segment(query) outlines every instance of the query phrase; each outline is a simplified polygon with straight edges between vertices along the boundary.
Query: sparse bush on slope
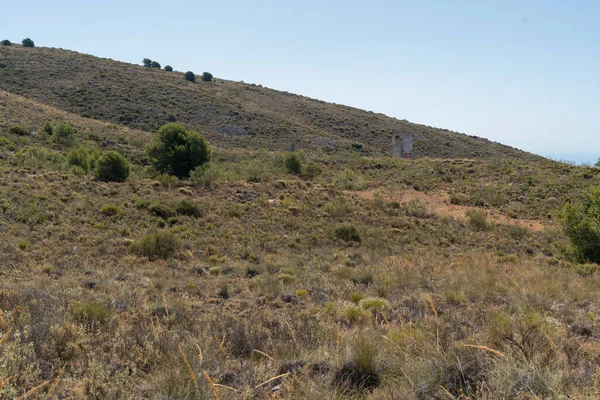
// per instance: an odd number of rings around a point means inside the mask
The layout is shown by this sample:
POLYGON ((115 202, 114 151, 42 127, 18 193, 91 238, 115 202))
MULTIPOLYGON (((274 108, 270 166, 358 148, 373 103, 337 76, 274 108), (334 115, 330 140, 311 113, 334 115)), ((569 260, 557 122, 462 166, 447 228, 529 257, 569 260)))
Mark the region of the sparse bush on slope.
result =
POLYGON ((207 82, 211 82, 213 78, 213 76, 212 74, 208 72, 204 72, 201 77, 203 81, 207 82))
POLYGON ((29 48, 35 47, 34 41, 32 39, 28 38, 24 39, 23 38, 22 43, 23 47, 31 47, 29 48))
POLYGON ((173 70, 173 69, 170 65, 166 65, 164 68, 164 70, 168 72, 172 72, 173 70))
POLYGON ((129 164, 117 151, 109 151, 99 158, 96 164, 96 180, 103 181, 122 182, 126 180, 129 175, 129 164))
POLYGON ((600 186, 596 186, 585 191, 582 196, 581 200, 574 203, 567 203, 561 211, 560 218, 564 231, 571 241, 574 256, 580 259, 580 261, 600 263, 600 186))
POLYGON ((182 125, 174 123, 169 123, 160 128, 152 141, 147 148, 147 153, 152 163, 157 170, 162 173, 166 173, 180 177, 189 177, 192 170, 209 162, 211 150, 209 145, 204 136, 197 132, 186 130, 182 125))
POLYGON ((287 154, 286 154, 284 159, 286 170, 290 173, 295 175, 299 175, 302 171, 302 161, 300 157, 297 153, 291 152, 287 154))
POLYGON ((0 43, 4 46, 10 46, 13 44, 9 41, 11 40, 4 40, 0 43))
POLYGON ((186 80, 191 82, 195 82, 195 74, 191 71, 187 71, 184 76, 186 80))
POLYGON ((67 124, 63 123, 58 123, 53 130, 53 134, 54 140, 58 143, 66 146, 70 146, 74 143, 75 139, 75 132, 74 128, 67 124))
POLYGON ((68 161, 70 166, 77 166, 81 168, 84 172, 88 172, 90 168, 90 156, 89 151, 85 148, 81 147, 73 150, 69 153, 68 157, 68 161))
POLYGON ((171 232, 165 231, 162 231, 147 235, 136 244, 134 248, 141 255, 146 256, 149 260, 164 259, 172 258, 177 250, 181 247, 181 243, 179 241, 171 232))

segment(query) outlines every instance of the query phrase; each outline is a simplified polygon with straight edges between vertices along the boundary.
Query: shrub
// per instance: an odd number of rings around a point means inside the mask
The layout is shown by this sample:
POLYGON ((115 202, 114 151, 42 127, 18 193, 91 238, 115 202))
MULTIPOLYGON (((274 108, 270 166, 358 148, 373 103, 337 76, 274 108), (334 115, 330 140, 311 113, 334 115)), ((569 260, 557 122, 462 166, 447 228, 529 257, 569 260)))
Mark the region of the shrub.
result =
POLYGON ((23 47, 31 47, 31 48, 35 47, 34 41, 32 39, 28 38, 24 39, 23 38, 22 43, 23 47))
POLYGON ((287 172, 295 175, 299 175, 301 173, 302 169, 302 162, 300 157, 297 153, 291 152, 286 154, 284 159, 285 165, 287 172))
POLYGON ((72 174, 79 177, 86 175, 86 171, 82 168, 80 166, 74 165, 70 168, 72 174))
POLYGON ((108 322, 110 315, 109 308, 105 303, 92 301, 84 301, 72 305, 70 311, 75 321, 88 326, 104 325, 108 322))
POLYGON ((184 76, 186 80, 191 82, 195 82, 195 74, 191 71, 187 71, 184 76))
POLYGON ((0 148, 5 148, 11 151, 13 151, 17 148, 16 147, 15 143, 8 139, 4 137, 0 137, 0 148))
POLYGON ((359 301, 359 305, 363 310, 373 309, 377 311, 381 311, 390 310, 391 306, 388 300, 378 297, 369 297, 363 299, 359 301))
POLYGON ((53 134, 54 140, 58 143, 63 145, 70 146, 74 143, 75 139, 75 132, 74 128, 67 124, 63 123, 58 123, 53 130, 53 134))
POLYGON ((117 216, 121 214, 122 213, 121 209, 117 206, 113 204, 106 204, 101 207, 101 213, 107 216, 117 216))
POLYGON ((352 204, 349 200, 344 197, 340 197, 330 202, 326 203, 323 208, 327 213, 334 217, 341 217, 346 215, 352 212, 352 204))
POLYGON ((334 178, 336 186, 340 187, 345 190, 360 190, 364 189, 366 185, 363 178, 359 176, 352 170, 346 167, 343 171, 334 178))
POLYGON ((151 68, 155 68, 160 69, 161 67, 160 63, 159 63, 156 61, 152 61, 151 64, 151 68))
POLYGON ((68 158, 68 162, 70 166, 76 166, 80 167, 83 171, 88 172, 90 168, 90 158, 89 151, 85 148, 81 147, 73 150, 69 153, 68 158))
POLYGON ((173 70, 173 69, 170 65, 166 65, 164 68, 164 70, 168 72, 172 72, 173 70))
POLYGON ((11 126, 9 130, 10 133, 15 134, 21 136, 26 136, 28 133, 27 129, 19 125, 15 125, 17 126, 11 126))
POLYGON ((560 221, 566 235, 570 240, 576 256, 581 261, 587 262, 600 263, 600 185, 591 188, 584 192, 581 199, 578 202, 565 204, 560 213, 560 221))
POLYGON ((184 199, 181 200, 178 200, 173 203, 174 209, 177 214, 190 216, 195 217, 201 217, 205 214, 202 208, 196 204, 184 199))
POLYGON ((211 82, 213 78, 213 75, 211 73, 207 72, 203 72, 202 76, 201 77, 202 81, 209 82, 211 82))
POLYGON ((354 242, 361 243, 361 238, 358 231, 354 226, 348 225, 342 225, 340 226, 336 226, 333 231, 333 234, 335 238, 342 240, 346 242, 354 242))
POLYGON ((470 210, 466 212, 466 216, 470 225, 478 232, 488 230, 490 226, 489 225, 487 219, 487 213, 483 211, 475 210, 470 210))
POLYGON ((9 41, 11 40, 4 40, 0 43, 4 46, 10 46, 13 44, 9 41))
POLYGON ((148 58, 144 58, 143 61, 143 63, 144 67, 151 68, 152 66, 152 60, 148 58))
POLYGON ((52 135, 53 133, 53 128, 52 124, 48 121, 44 124, 43 128, 44 132, 49 135, 52 135))
POLYGON ((381 382, 381 378, 377 366, 377 360, 379 352, 376 343, 374 343, 372 337, 360 337, 355 339, 352 344, 352 355, 350 360, 345 363, 335 374, 334 378, 335 382, 342 391, 347 392, 351 392, 365 390, 372 390, 379 386, 381 382))
POLYGON ((151 261, 159 258, 166 259, 173 257, 175 253, 181 246, 179 241, 171 232, 165 231, 162 231, 147 235, 142 240, 135 244, 134 249, 140 254, 147 257, 151 261))
POLYGON ((129 164, 117 151, 109 151, 101 156, 96 163, 96 179, 100 181, 111 182, 122 182, 126 180, 129 175, 129 164))
POLYGON ((157 203, 153 203, 147 208, 149 212, 158 217, 165 219, 175 216, 175 210, 169 206, 165 204, 157 203))
POLYGON ((306 180, 310 180, 313 179, 322 173, 322 169, 316 164, 312 163, 307 165, 303 172, 302 171, 301 177, 306 180))
POLYGON ((226 300, 227 298, 228 300, 230 296, 229 292, 229 288, 227 284, 226 283, 222 283, 219 288, 218 295, 220 297, 226 300))
POLYGON ((357 306, 353 305, 351 305, 343 310, 343 314, 350 324, 354 324, 358 322, 366 319, 366 315, 367 315, 363 309, 357 306))
POLYGON ((210 148, 208 143, 204 137, 198 132, 186 130, 182 125, 174 123, 170 123, 161 127, 147 148, 147 152, 150 159, 155 168, 160 172, 174 175, 178 177, 189 177, 192 170, 205 164, 210 160, 210 148))
POLYGON ((405 204, 405 211, 408 216, 419 218, 428 218, 432 216, 427 205, 416 198, 411 200, 405 204))

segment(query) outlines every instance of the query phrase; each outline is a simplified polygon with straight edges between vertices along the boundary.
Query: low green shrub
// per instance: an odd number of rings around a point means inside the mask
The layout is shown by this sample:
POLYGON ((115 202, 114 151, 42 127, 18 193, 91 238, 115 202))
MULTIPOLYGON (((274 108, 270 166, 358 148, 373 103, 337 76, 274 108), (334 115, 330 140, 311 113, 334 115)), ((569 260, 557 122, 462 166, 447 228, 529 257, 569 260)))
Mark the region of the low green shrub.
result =
POLYGON ((101 213, 107 216, 118 216, 122 214, 122 210, 117 206, 113 204, 106 204, 101 207, 101 213))
POLYGON ((490 226, 487 220, 487 214, 485 211, 475 210, 470 210, 466 212, 466 216, 469 223, 473 229, 479 232, 489 230, 490 226))
POLYGON ((165 204, 159 203, 153 203, 147 207, 148 211, 149 211, 154 215, 161 218, 166 219, 167 219, 176 215, 176 213, 174 209, 170 206, 165 204))
POLYGON ((96 179, 100 181, 111 182, 122 182, 126 180, 129 175, 129 164, 117 151, 109 151, 101 156, 96 162, 96 179))
POLYGON ((81 147, 70 151, 67 158, 69 165, 73 166, 77 166, 86 172, 88 172, 90 168, 90 156, 89 151, 85 148, 81 147))
POLYGON ((360 300, 359 305, 362 309, 366 310, 371 309, 378 311, 382 311, 391 310, 391 306, 389 301, 383 298, 377 297, 368 297, 360 300))
POLYGON ((288 173, 296 175, 300 175, 302 171, 302 161, 299 155, 294 152, 290 152, 285 155, 284 160, 285 166, 288 173))
POLYGON ((198 205, 188 200, 184 199, 180 199, 173 202, 173 207, 176 213, 180 215, 184 215, 198 218, 203 216, 204 212, 202 208, 198 205))
POLYGON ((53 137, 56 142, 62 145, 70 146, 74 143, 75 139, 75 129, 69 125, 65 123, 58 123, 53 130, 53 137))
POLYGON ((11 126, 9 130, 10 133, 15 134, 20 136, 24 136, 28 135, 28 133, 27 129, 19 125, 15 125, 17 126, 11 126))
POLYGON ((5 137, 0 137, 0 148, 4 148, 10 151, 14 151, 16 150, 16 146, 14 142, 10 140, 5 137))
POLYGON ((155 233, 144 236, 139 242, 135 243, 133 247, 137 253, 148 258, 151 261, 158 259, 166 259, 171 258, 175 255, 176 251, 180 249, 181 243, 173 233, 166 231, 160 231, 155 233))
POLYGON ((333 231, 333 236, 337 239, 339 239, 349 243, 349 242, 353 242, 360 243, 361 239, 360 235, 358 231, 354 226, 350 225, 341 225, 335 227, 333 231))
POLYGON ((92 326, 96 327, 100 325, 104 325, 110 320, 110 313, 108 305, 104 303, 95 301, 82 301, 71 305, 70 312, 74 320, 79 323, 83 324, 87 326, 92 326))
POLYGON ((53 126, 50 121, 47 121, 43 126, 43 130, 46 134, 50 136, 53 134, 53 130, 54 130, 53 126))

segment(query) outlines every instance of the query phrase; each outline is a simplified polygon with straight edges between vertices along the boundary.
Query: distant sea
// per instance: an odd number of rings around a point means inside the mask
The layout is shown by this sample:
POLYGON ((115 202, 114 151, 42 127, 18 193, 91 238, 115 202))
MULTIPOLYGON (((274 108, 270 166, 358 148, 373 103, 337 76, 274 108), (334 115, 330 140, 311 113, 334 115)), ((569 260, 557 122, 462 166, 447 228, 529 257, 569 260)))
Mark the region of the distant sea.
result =
POLYGON ((595 152, 552 152, 548 153, 538 152, 538 154, 544 157, 550 158, 554 160, 565 161, 579 165, 582 164, 589 164, 594 165, 599 160, 600 156, 600 151, 595 152))

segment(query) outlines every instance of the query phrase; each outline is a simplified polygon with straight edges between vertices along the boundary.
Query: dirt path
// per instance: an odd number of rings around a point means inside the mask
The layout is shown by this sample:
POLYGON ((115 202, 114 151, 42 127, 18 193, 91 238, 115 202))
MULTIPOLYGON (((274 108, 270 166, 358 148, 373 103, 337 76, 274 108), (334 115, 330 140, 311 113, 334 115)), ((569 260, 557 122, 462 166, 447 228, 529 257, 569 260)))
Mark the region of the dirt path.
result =
POLYGON ((488 214, 488 219, 493 222, 498 224, 519 226, 527 228, 534 231, 542 231, 548 226, 538 220, 516 219, 512 219, 495 210, 484 209, 472 206, 456 205, 451 204, 450 199, 450 195, 444 191, 434 191, 427 193, 420 192, 408 187, 407 189, 393 191, 377 189, 372 189, 356 192, 346 191, 345 193, 349 195, 354 195, 367 200, 373 200, 379 192, 383 201, 396 201, 400 203, 417 199, 428 205, 430 210, 438 215, 448 216, 457 219, 462 220, 466 219, 466 212, 473 210, 485 210, 488 214))

